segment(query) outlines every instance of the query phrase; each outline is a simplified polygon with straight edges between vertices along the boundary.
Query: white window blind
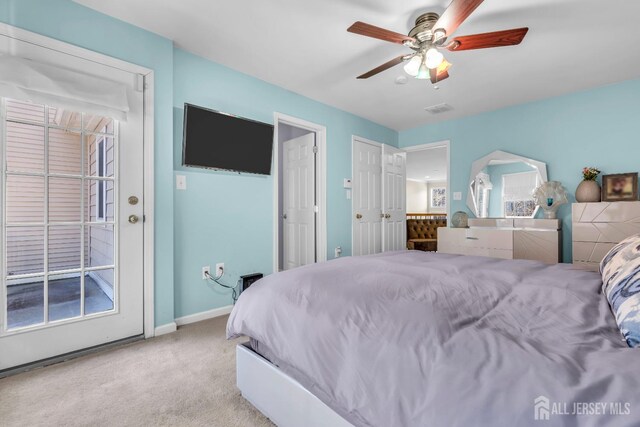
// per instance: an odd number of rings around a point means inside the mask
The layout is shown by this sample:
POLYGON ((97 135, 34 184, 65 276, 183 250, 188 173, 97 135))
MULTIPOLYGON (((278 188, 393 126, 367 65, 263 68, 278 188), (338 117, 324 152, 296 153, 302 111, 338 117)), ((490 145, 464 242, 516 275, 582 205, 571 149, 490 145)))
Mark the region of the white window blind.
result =
POLYGON ((100 77, 56 66, 5 54, 0 57, 0 96, 17 99, 28 100, 35 103, 54 105, 75 111, 80 111, 114 118, 121 121, 125 121, 129 110, 126 85, 100 77))
POLYGON ((532 192, 537 186, 538 179, 537 172, 533 171, 531 172, 527 172, 503 175, 503 201, 516 201, 533 200, 532 192))

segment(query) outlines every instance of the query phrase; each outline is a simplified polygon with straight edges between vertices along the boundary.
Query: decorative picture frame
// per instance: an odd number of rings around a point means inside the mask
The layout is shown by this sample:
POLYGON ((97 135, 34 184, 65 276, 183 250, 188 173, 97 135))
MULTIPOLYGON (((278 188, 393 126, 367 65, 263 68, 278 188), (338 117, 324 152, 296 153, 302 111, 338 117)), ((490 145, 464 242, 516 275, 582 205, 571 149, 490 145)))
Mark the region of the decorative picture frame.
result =
POLYGON ((446 208, 446 187, 435 187, 431 189, 430 199, 430 203, 432 208, 446 208))
POLYGON ((602 201, 608 202, 621 201, 638 201, 638 172, 634 173, 615 174, 609 175, 603 175, 602 180, 602 201))

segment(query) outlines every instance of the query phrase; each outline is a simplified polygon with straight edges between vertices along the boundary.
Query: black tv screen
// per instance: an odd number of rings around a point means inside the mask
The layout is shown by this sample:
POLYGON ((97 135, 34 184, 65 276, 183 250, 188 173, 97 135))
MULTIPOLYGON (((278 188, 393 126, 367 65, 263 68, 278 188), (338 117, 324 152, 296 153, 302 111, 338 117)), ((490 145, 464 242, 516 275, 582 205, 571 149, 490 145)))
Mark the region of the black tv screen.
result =
POLYGON ((262 123, 185 103, 184 114, 183 155, 183 166, 189 166, 269 175, 271 171, 273 136, 273 125, 262 123))

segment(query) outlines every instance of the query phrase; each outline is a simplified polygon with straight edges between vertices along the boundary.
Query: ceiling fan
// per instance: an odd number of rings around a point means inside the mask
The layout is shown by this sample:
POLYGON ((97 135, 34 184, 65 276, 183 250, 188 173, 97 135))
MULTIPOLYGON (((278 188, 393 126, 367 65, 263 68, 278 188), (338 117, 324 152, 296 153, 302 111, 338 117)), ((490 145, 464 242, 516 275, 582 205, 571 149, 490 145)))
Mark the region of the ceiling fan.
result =
POLYGON ((459 51, 516 45, 520 44, 528 31, 528 27, 458 37, 448 40, 456 30, 484 0, 453 0, 441 16, 436 13, 430 12, 421 15, 415 20, 415 25, 406 36, 395 32, 358 21, 348 28, 349 32, 403 45, 410 48, 415 52, 397 57, 357 77, 359 79, 366 79, 401 63, 406 62, 404 69, 408 74, 418 79, 430 79, 431 83, 435 84, 449 77, 448 71, 452 64, 446 60, 440 50, 445 49, 452 52, 459 51))

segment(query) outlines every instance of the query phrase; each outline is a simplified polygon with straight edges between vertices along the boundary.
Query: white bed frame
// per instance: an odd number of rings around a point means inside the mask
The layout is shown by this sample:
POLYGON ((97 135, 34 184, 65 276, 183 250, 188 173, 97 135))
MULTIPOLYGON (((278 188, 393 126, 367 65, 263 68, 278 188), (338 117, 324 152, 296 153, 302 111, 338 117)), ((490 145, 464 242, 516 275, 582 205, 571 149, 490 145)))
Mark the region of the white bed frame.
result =
POLYGON ((236 348, 237 376, 237 385, 243 396, 247 400, 279 427, 354 427, 352 425, 300 384, 254 351, 246 344, 239 344, 236 348))

